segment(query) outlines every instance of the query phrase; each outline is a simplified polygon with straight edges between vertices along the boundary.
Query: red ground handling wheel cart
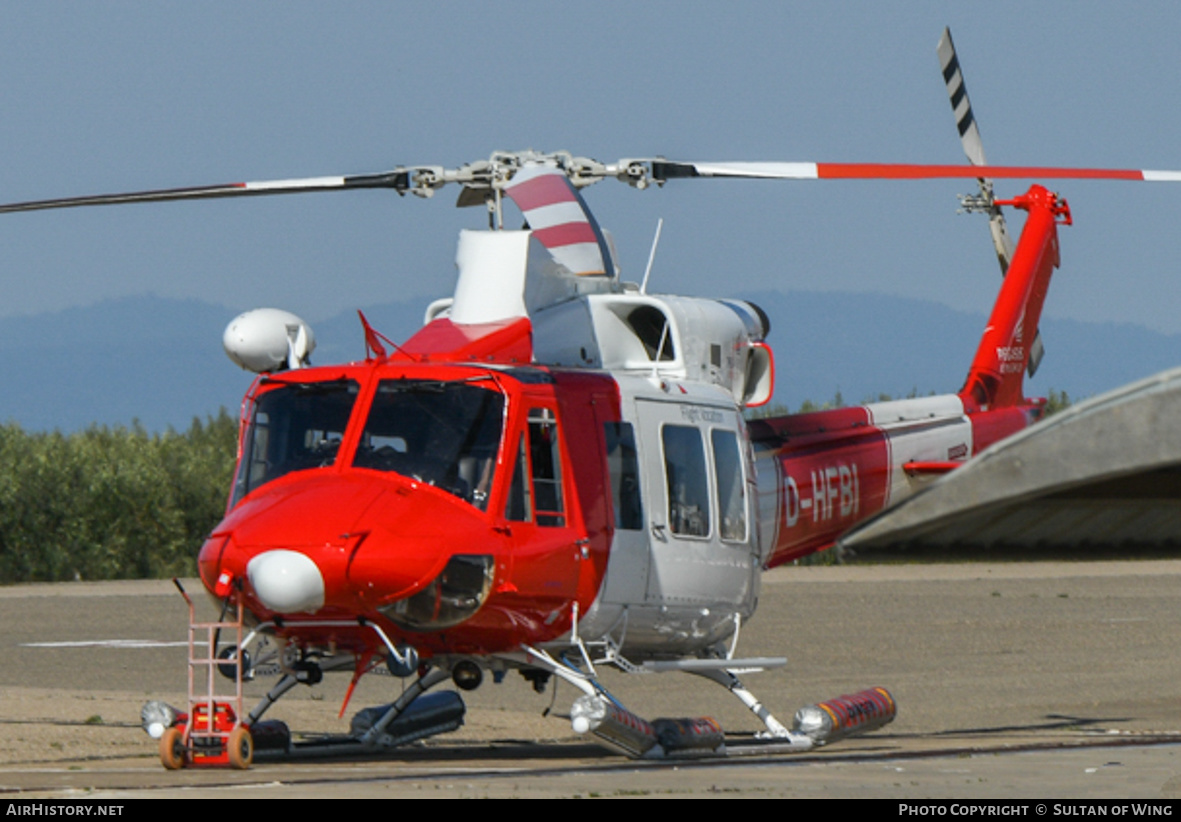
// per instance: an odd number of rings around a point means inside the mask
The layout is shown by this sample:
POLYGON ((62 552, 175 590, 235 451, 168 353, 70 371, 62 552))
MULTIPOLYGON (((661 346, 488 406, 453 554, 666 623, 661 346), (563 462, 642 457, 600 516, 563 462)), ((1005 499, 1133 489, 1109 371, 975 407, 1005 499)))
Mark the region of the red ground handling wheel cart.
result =
POLYGON ((239 769, 249 768, 253 759, 253 740, 249 727, 241 722, 243 699, 241 652, 243 632, 243 607, 238 603, 235 622, 196 622, 194 604, 178 580, 173 579, 189 608, 188 655, 188 711, 163 733, 160 739, 160 759, 166 769, 174 770, 191 766, 228 766, 239 769), (235 639, 231 654, 218 659, 217 646, 222 631, 230 632, 235 639), (219 671, 234 682, 234 693, 230 695, 216 693, 215 683, 222 680, 219 671))

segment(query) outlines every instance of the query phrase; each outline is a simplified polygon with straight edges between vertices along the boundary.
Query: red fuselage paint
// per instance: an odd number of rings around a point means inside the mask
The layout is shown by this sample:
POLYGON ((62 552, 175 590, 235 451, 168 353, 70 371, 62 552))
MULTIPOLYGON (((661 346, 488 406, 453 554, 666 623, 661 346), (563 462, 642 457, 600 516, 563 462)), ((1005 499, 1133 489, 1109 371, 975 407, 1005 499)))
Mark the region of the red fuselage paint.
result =
MULTIPOLYGON (((617 383, 603 374, 554 372, 534 367, 493 371, 477 366, 388 361, 299 370, 261 381, 247 406, 259 408, 269 393, 288 385, 355 384, 355 398, 332 455, 324 465, 292 471, 260 483, 236 500, 199 553, 199 573, 210 592, 232 579, 251 614, 260 621, 279 620, 275 633, 302 644, 335 647, 365 653, 375 650, 375 632, 363 625, 316 626, 323 622, 369 620, 396 642, 412 643, 422 655, 491 653, 543 642, 570 630, 572 614, 588 609, 601 585, 611 536, 601 435, 602 422, 620 419, 617 383), (365 425, 379 385, 398 385, 400 381, 434 381, 472 385, 503 395, 503 419, 496 420, 497 445, 484 503, 477 505, 446 481, 356 465, 366 445, 365 425), (435 586, 441 599, 448 597, 445 568, 456 554, 491 558, 491 568, 482 604, 458 624, 435 630, 428 622, 413 627, 390 618, 389 607, 435 586), (556 437, 560 516, 512 515, 509 503, 513 472, 521 469, 518 443, 525 440, 525 465, 540 458, 529 452, 529 413, 541 410, 557 420, 556 437), (323 577, 324 602, 313 614, 276 614, 250 585, 248 566, 253 558, 276 549, 309 556, 323 577)), ((239 484, 249 475, 249 450, 239 455, 239 484)), ((257 418, 243 428, 262 428, 257 418)), ((528 492, 536 501, 539 487, 528 492)))

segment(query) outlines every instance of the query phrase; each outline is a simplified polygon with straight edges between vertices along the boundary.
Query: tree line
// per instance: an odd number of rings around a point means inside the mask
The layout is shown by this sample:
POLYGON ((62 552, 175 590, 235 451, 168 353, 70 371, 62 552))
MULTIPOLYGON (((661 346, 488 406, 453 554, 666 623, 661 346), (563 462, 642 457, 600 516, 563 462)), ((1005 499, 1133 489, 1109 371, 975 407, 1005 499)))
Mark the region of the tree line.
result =
POLYGON ((216 417, 195 418, 186 432, 148 433, 138 422, 130 427, 94 427, 70 434, 25 431, 13 422, 0 427, 0 583, 43 581, 153 578, 195 574, 197 550, 224 513, 236 455, 237 421, 223 409, 216 417))

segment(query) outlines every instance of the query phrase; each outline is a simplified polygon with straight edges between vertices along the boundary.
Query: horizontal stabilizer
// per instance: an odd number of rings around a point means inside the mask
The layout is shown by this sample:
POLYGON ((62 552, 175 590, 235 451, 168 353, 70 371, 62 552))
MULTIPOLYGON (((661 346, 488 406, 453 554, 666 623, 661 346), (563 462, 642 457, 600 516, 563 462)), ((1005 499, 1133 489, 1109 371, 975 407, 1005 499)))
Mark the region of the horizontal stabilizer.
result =
POLYGON ((905 463, 902 467, 906 474, 911 477, 934 476, 941 476, 959 467, 963 463, 952 461, 912 461, 905 463))

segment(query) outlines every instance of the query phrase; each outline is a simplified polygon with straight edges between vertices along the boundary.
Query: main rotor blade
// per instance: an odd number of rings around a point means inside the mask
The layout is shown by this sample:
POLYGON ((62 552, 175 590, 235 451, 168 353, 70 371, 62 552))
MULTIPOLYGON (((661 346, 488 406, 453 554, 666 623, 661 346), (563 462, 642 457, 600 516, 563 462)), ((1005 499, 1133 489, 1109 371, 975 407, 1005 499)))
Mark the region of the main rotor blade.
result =
POLYGON ((547 165, 535 164, 526 166, 516 173, 504 190, 520 209, 534 236, 551 254, 557 262, 579 276, 612 276, 615 272, 608 244, 596 219, 563 170, 547 165))
POLYGON ((408 170, 400 169, 388 172, 373 174, 248 182, 192 187, 165 189, 32 201, 0 205, 0 213, 100 205, 264 195, 365 188, 391 188, 403 194, 410 186, 408 170))
POLYGON ((1097 179, 1181 182, 1181 171, 1018 166, 987 166, 920 164, 845 163, 769 162, 682 162, 663 160, 651 160, 652 177, 659 181, 692 177, 719 178, 779 179, 900 179, 979 178, 983 176, 1007 179, 1097 179))
MULTIPOLYGON (((585 185, 611 175, 643 189, 649 180, 661 183, 671 179, 695 177, 784 179, 924 179, 949 178, 1102 179, 1164 181, 1181 182, 1181 171, 1130 170, 1040 167, 856 163, 764 162, 680 162, 657 158, 624 160, 609 166, 593 163, 569 167, 555 163, 575 182, 585 185)), ((501 156, 452 169, 430 166, 399 167, 391 171, 373 174, 260 181, 140 191, 0 204, 0 213, 101 205, 235 197, 368 188, 385 188, 430 197, 436 189, 451 182, 480 189, 502 189, 513 177, 522 159, 533 161, 550 158, 569 159, 562 155, 540 155, 533 151, 501 156)))

